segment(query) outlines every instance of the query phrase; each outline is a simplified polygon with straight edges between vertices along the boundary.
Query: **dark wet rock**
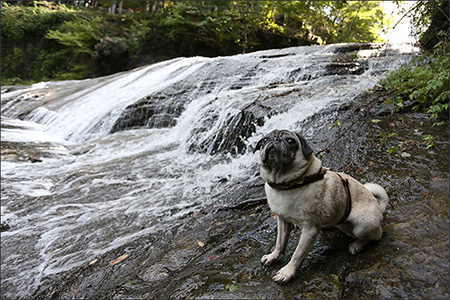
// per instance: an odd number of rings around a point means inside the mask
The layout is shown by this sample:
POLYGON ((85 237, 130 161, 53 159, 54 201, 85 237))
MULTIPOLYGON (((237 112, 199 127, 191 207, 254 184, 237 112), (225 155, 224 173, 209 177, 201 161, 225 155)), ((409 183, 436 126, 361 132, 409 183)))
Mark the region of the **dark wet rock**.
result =
MULTIPOLYGON (((8 221, 9 220, 3 220, 1 221, 0 230, 1 232, 6 231, 10 229, 11 229, 11 227, 8 221)), ((3 219, 3 216, 2 217, 3 219)))
MULTIPOLYGON (((262 126, 264 123, 264 117, 270 114, 272 108, 260 105, 257 113, 255 110, 255 104, 251 104, 236 115, 229 117, 225 124, 220 128, 218 132, 199 143, 194 142, 190 144, 189 150, 191 151, 204 153, 215 154, 221 152, 235 154, 242 154, 246 152, 247 148, 245 141, 249 137, 256 131, 256 126, 262 126)), ((200 133, 200 129, 197 129, 196 133, 200 133)))
POLYGON ((0 230, 1 232, 9 230, 17 223, 17 216, 8 209, 9 208, 5 206, 1 206, 1 217, 0 230))
POLYGON ((373 43, 353 43, 351 44, 344 44, 341 46, 340 47, 336 47, 334 50, 335 53, 344 53, 353 52, 357 51, 364 50, 376 49, 381 47, 381 44, 373 43))
POLYGON ((1 93, 11 92, 28 88, 31 86, 23 85, 6 85, 1 87, 1 93))
POLYGON ((367 62, 362 62, 354 61, 352 62, 338 62, 332 63, 326 66, 326 76, 333 75, 359 75, 364 73, 369 68, 367 62))
POLYGON ((180 116, 184 109, 184 105, 183 96, 187 91, 165 90, 164 92, 149 96, 134 103, 125 108, 121 115, 112 127, 110 133, 129 129, 142 128, 161 128, 172 127, 176 125, 176 118, 180 116))
POLYGON ((369 298, 375 296, 379 298, 410 298, 413 290, 416 298, 444 299, 449 297, 449 290, 448 273, 449 269, 448 220, 441 218, 433 209, 422 203, 415 203, 401 208, 409 211, 414 218, 410 220, 391 220, 390 224, 384 227, 384 233, 383 240, 386 245, 384 258, 381 253, 373 252, 356 257, 354 269, 346 278, 347 287, 345 295, 349 298, 358 297, 369 298))
POLYGON ((257 126, 263 126, 266 119, 290 109, 293 104, 297 101, 300 89, 298 86, 285 84, 283 88, 279 88, 279 84, 275 83, 262 90, 262 95, 255 99, 242 101, 242 105, 235 114, 227 116, 225 122, 222 123, 217 131, 206 137, 202 137, 219 119, 219 115, 210 115, 206 118, 203 118, 196 128, 192 132, 191 136, 188 142, 188 151, 213 154, 222 153, 230 153, 233 155, 244 153, 254 145, 248 145, 247 140, 256 130, 257 126))
MULTIPOLYGON (((63 98, 72 95, 86 87, 89 84, 88 81, 80 81, 75 84, 63 86, 56 82, 50 82, 43 85, 45 86, 38 88, 34 88, 31 86, 6 86, 3 90, 2 86, 2 108, 1 115, 11 118, 16 118, 24 120, 28 118, 31 113, 36 109, 44 106, 56 98, 63 98), (18 92, 16 93, 6 94, 9 92, 18 92), (29 88, 32 88, 31 92, 29 88)), ((100 78, 94 79, 89 83, 96 82, 100 82, 105 79, 100 78)))
POLYGON ((247 148, 245 142, 245 140, 253 134, 256 130, 256 125, 261 126, 264 122, 264 118, 256 118, 251 112, 243 111, 237 115, 229 119, 223 127, 219 131, 219 132, 212 137, 204 141, 199 145, 191 144, 190 150, 198 152, 207 152, 211 154, 215 154, 219 152, 229 152, 233 154, 244 154, 247 148))
POLYGON ((5 231, 11 229, 11 227, 6 221, 2 221, 1 224, 0 231, 5 231))
POLYGON ((240 77, 238 82, 236 82, 230 86, 230 90, 239 90, 246 86, 248 86, 249 82, 251 82, 252 78, 256 76, 261 70, 259 70, 256 68, 252 70, 249 70, 247 73, 240 77))
POLYGON ((282 57, 291 56, 295 55, 295 53, 285 53, 283 54, 264 55, 261 55, 260 58, 278 58, 282 57))

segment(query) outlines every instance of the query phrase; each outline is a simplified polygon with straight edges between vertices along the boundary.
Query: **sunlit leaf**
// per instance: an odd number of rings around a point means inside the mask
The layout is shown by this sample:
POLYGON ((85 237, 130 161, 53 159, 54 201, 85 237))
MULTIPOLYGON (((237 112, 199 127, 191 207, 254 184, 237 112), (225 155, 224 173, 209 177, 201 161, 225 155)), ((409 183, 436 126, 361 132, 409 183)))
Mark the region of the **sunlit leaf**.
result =
POLYGON ((334 124, 329 127, 329 131, 330 130, 334 127, 337 126, 341 126, 341 123, 339 121, 335 121, 334 124))
POLYGON ((233 284, 230 284, 225 287, 229 290, 229 291, 234 292, 238 290, 239 288, 239 287, 233 284))
POLYGON ((108 266, 111 266, 116 264, 119 263, 125 259, 129 256, 129 254, 125 254, 121 256, 112 261, 108 266))

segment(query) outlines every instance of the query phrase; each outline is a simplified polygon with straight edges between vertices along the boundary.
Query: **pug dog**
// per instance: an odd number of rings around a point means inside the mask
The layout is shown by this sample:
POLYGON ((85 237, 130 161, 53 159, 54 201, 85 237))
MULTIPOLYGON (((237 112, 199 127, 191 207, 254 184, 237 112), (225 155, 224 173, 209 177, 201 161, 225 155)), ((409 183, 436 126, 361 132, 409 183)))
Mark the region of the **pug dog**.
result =
POLYGON ((278 222, 277 235, 275 249, 270 253, 262 257, 261 262, 267 267, 278 259, 285 249, 288 239, 292 224, 297 224, 301 229, 301 234, 299 242, 289 263, 280 269, 273 278, 276 282, 283 283, 287 282, 293 278, 297 269, 305 257, 313 247, 316 238, 322 226, 334 226, 357 240, 350 244, 349 250, 352 255, 357 254, 371 240, 379 240, 382 235, 381 221, 389 200, 388 196, 384 188, 379 185, 371 183, 362 184, 347 174, 331 171, 322 167, 322 162, 314 155, 311 147, 302 135, 286 130, 274 130, 260 140, 257 144, 254 152, 259 150, 260 174, 265 183, 265 190, 270 208, 277 216, 278 222))

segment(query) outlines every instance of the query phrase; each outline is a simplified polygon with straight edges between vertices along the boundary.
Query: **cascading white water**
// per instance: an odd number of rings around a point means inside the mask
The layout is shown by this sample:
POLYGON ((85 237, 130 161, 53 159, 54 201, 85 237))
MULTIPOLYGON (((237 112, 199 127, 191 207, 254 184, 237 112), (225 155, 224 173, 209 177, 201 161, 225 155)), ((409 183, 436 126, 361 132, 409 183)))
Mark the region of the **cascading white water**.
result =
POLYGON ((2 94, 4 113, 2 119, 2 143, 21 143, 43 155, 37 162, 8 160, 2 161, 2 224, 7 222, 9 229, 2 232, 2 286, 5 296, 29 297, 43 278, 84 265, 101 255, 140 237, 154 234, 163 228, 167 229, 193 213, 213 204, 221 206, 218 196, 237 183, 255 180, 256 160, 249 150, 241 155, 213 155, 189 151, 190 143, 205 141, 219 131, 222 126, 245 107, 259 98, 272 99, 280 111, 266 120, 250 137, 242 139, 245 144, 251 146, 264 134, 276 128, 300 130, 308 137, 313 133, 307 128, 301 128, 301 122, 331 106, 338 106, 350 101, 361 92, 373 87, 384 74, 406 62, 418 54, 419 50, 411 45, 375 45, 372 49, 357 51, 355 66, 365 64, 356 72, 338 75, 327 70, 340 56, 336 52, 342 45, 303 47, 264 51, 229 57, 207 58, 181 58, 102 78, 79 81, 41 83, 22 91, 6 92, 2 94), (181 101, 184 110, 176 117, 176 126, 167 128, 140 128, 110 133, 111 129, 126 107, 148 96, 164 92, 170 88, 173 94, 183 94, 176 101, 181 101), (39 91, 48 99, 30 113, 24 121, 13 119, 12 108, 20 106, 19 96, 39 91))

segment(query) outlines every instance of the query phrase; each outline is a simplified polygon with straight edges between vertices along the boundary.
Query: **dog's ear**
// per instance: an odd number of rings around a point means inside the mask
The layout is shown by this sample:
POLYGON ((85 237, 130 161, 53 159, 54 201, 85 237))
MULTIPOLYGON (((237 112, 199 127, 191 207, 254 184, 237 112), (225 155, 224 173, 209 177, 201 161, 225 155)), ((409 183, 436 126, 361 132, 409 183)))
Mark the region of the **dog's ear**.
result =
POLYGON ((254 153, 256 153, 256 151, 260 150, 261 146, 262 146, 266 139, 267 138, 263 138, 259 140, 253 152, 254 153))
POLYGON ((313 152, 313 151, 309 144, 307 142, 304 137, 297 133, 296 134, 299 139, 301 143, 301 146, 303 154, 307 159, 313 152))

